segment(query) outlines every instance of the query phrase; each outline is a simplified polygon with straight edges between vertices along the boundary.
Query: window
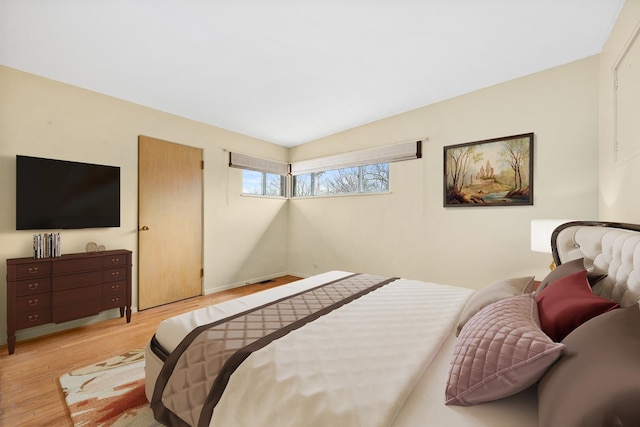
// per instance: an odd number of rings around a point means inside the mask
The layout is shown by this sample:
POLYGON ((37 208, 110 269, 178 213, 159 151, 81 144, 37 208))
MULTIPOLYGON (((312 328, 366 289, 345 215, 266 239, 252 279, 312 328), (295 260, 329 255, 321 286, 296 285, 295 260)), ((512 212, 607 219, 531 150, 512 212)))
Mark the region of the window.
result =
POLYGON ((288 163, 259 158, 239 153, 229 152, 229 166, 242 169, 243 175, 242 190, 242 194, 258 195, 280 197, 285 197, 286 193, 286 176, 288 173, 288 163))
POLYGON ((229 167, 243 169, 243 194, 247 194, 280 197, 296 197, 389 192, 389 163, 422 158, 422 141, 413 141, 386 146, 287 163, 255 157, 235 152, 229 152, 229 167), (288 185, 292 186, 291 190, 287 190, 288 185), (291 176, 291 180, 287 180, 287 176, 291 176))
POLYGON ((243 194, 258 195, 280 197, 284 197, 286 188, 284 176, 275 174, 244 169, 243 172, 243 194))
POLYGON ((378 163, 376 164, 329 170, 315 172, 293 176, 293 196, 296 197, 328 195, 385 192, 389 190, 389 163, 378 163))

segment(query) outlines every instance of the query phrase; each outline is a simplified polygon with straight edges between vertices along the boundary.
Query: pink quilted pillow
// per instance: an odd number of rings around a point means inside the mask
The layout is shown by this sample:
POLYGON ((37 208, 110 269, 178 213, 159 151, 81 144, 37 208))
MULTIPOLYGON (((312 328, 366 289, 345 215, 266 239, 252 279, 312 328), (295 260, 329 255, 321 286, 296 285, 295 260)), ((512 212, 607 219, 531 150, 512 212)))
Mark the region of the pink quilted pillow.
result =
POLYGON ((499 399, 517 393, 537 382, 560 355, 565 345, 551 340, 540 328, 536 303, 531 293, 503 299, 484 308, 471 318, 462 329, 454 347, 446 390, 446 404, 467 406, 499 399))

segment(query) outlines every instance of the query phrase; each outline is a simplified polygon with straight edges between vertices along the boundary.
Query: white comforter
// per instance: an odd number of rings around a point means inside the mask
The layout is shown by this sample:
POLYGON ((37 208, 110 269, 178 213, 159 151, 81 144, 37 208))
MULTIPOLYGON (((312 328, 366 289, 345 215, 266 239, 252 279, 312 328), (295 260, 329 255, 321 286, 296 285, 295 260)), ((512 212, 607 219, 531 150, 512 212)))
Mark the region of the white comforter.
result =
POLYGON ((387 426, 392 424, 404 402, 448 335, 471 291, 463 288, 400 279, 369 294, 293 332, 252 354, 233 374, 222 398, 215 409, 210 425, 214 427, 232 426, 387 426))
MULTIPOLYGON (((451 350, 455 341, 454 324, 465 300, 473 291, 461 288, 406 281, 430 288, 425 294, 416 297, 412 308, 391 308, 396 296, 377 291, 372 294, 372 308, 360 307, 357 301, 327 316, 338 317, 346 325, 330 332, 325 320, 306 326, 311 337, 298 341, 294 334, 250 357, 234 374, 211 422, 212 426, 312 426, 351 427, 389 424, 395 427, 439 427, 443 426, 470 427, 537 427, 537 411, 535 387, 506 399, 471 407, 445 406, 444 395, 451 350), (373 320, 373 328, 361 331, 362 319, 372 314, 381 315, 380 320, 373 320), (408 340, 417 337, 411 349, 399 349, 395 342, 408 340), (320 361, 321 368, 309 367, 310 360, 320 361), (306 339, 314 341, 311 347, 304 348, 306 339), (397 372, 391 369, 397 361, 400 365, 397 372), (403 404, 415 381, 416 386, 403 404), (379 324, 389 319, 393 321, 387 325, 379 324), (354 339, 364 348, 359 351, 354 339), (349 355, 346 361, 336 359, 349 355), (346 336, 355 331, 355 338, 346 336), (415 359, 422 352, 422 360, 415 359)), ((333 271, 191 312, 166 320, 159 327, 156 336, 165 348, 172 351, 187 333, 196 326, 235 314, 284 296, 351 274, 347 272, 333 271)), ((161 362, 148 347, 146 355, 147 397, 151 396, 161 362)))

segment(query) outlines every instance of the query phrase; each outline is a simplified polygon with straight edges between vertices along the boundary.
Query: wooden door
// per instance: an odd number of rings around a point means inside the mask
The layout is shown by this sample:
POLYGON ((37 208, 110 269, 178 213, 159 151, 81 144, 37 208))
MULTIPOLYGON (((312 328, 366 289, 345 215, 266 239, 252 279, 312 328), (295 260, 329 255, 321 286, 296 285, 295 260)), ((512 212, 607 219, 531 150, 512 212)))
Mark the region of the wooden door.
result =
POLYGON ((184 299, 202 294, 202 235, 203 231, 202 176, 202 150, 144 136, 139 136, 139 157, 138 264, 138 309, 144 309, 184 299))

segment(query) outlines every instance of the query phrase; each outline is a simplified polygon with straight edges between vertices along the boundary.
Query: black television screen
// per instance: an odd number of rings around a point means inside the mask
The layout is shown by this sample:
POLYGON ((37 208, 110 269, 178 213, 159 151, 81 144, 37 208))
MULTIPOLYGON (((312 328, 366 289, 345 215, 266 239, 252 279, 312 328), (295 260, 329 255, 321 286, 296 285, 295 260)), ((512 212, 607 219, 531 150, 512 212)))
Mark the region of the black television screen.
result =
POLYGON ((16 155, 16 230, 45 229, 67 229, 113 227, 120 227, 120 168, 118 167, 25 156, 16 155))

